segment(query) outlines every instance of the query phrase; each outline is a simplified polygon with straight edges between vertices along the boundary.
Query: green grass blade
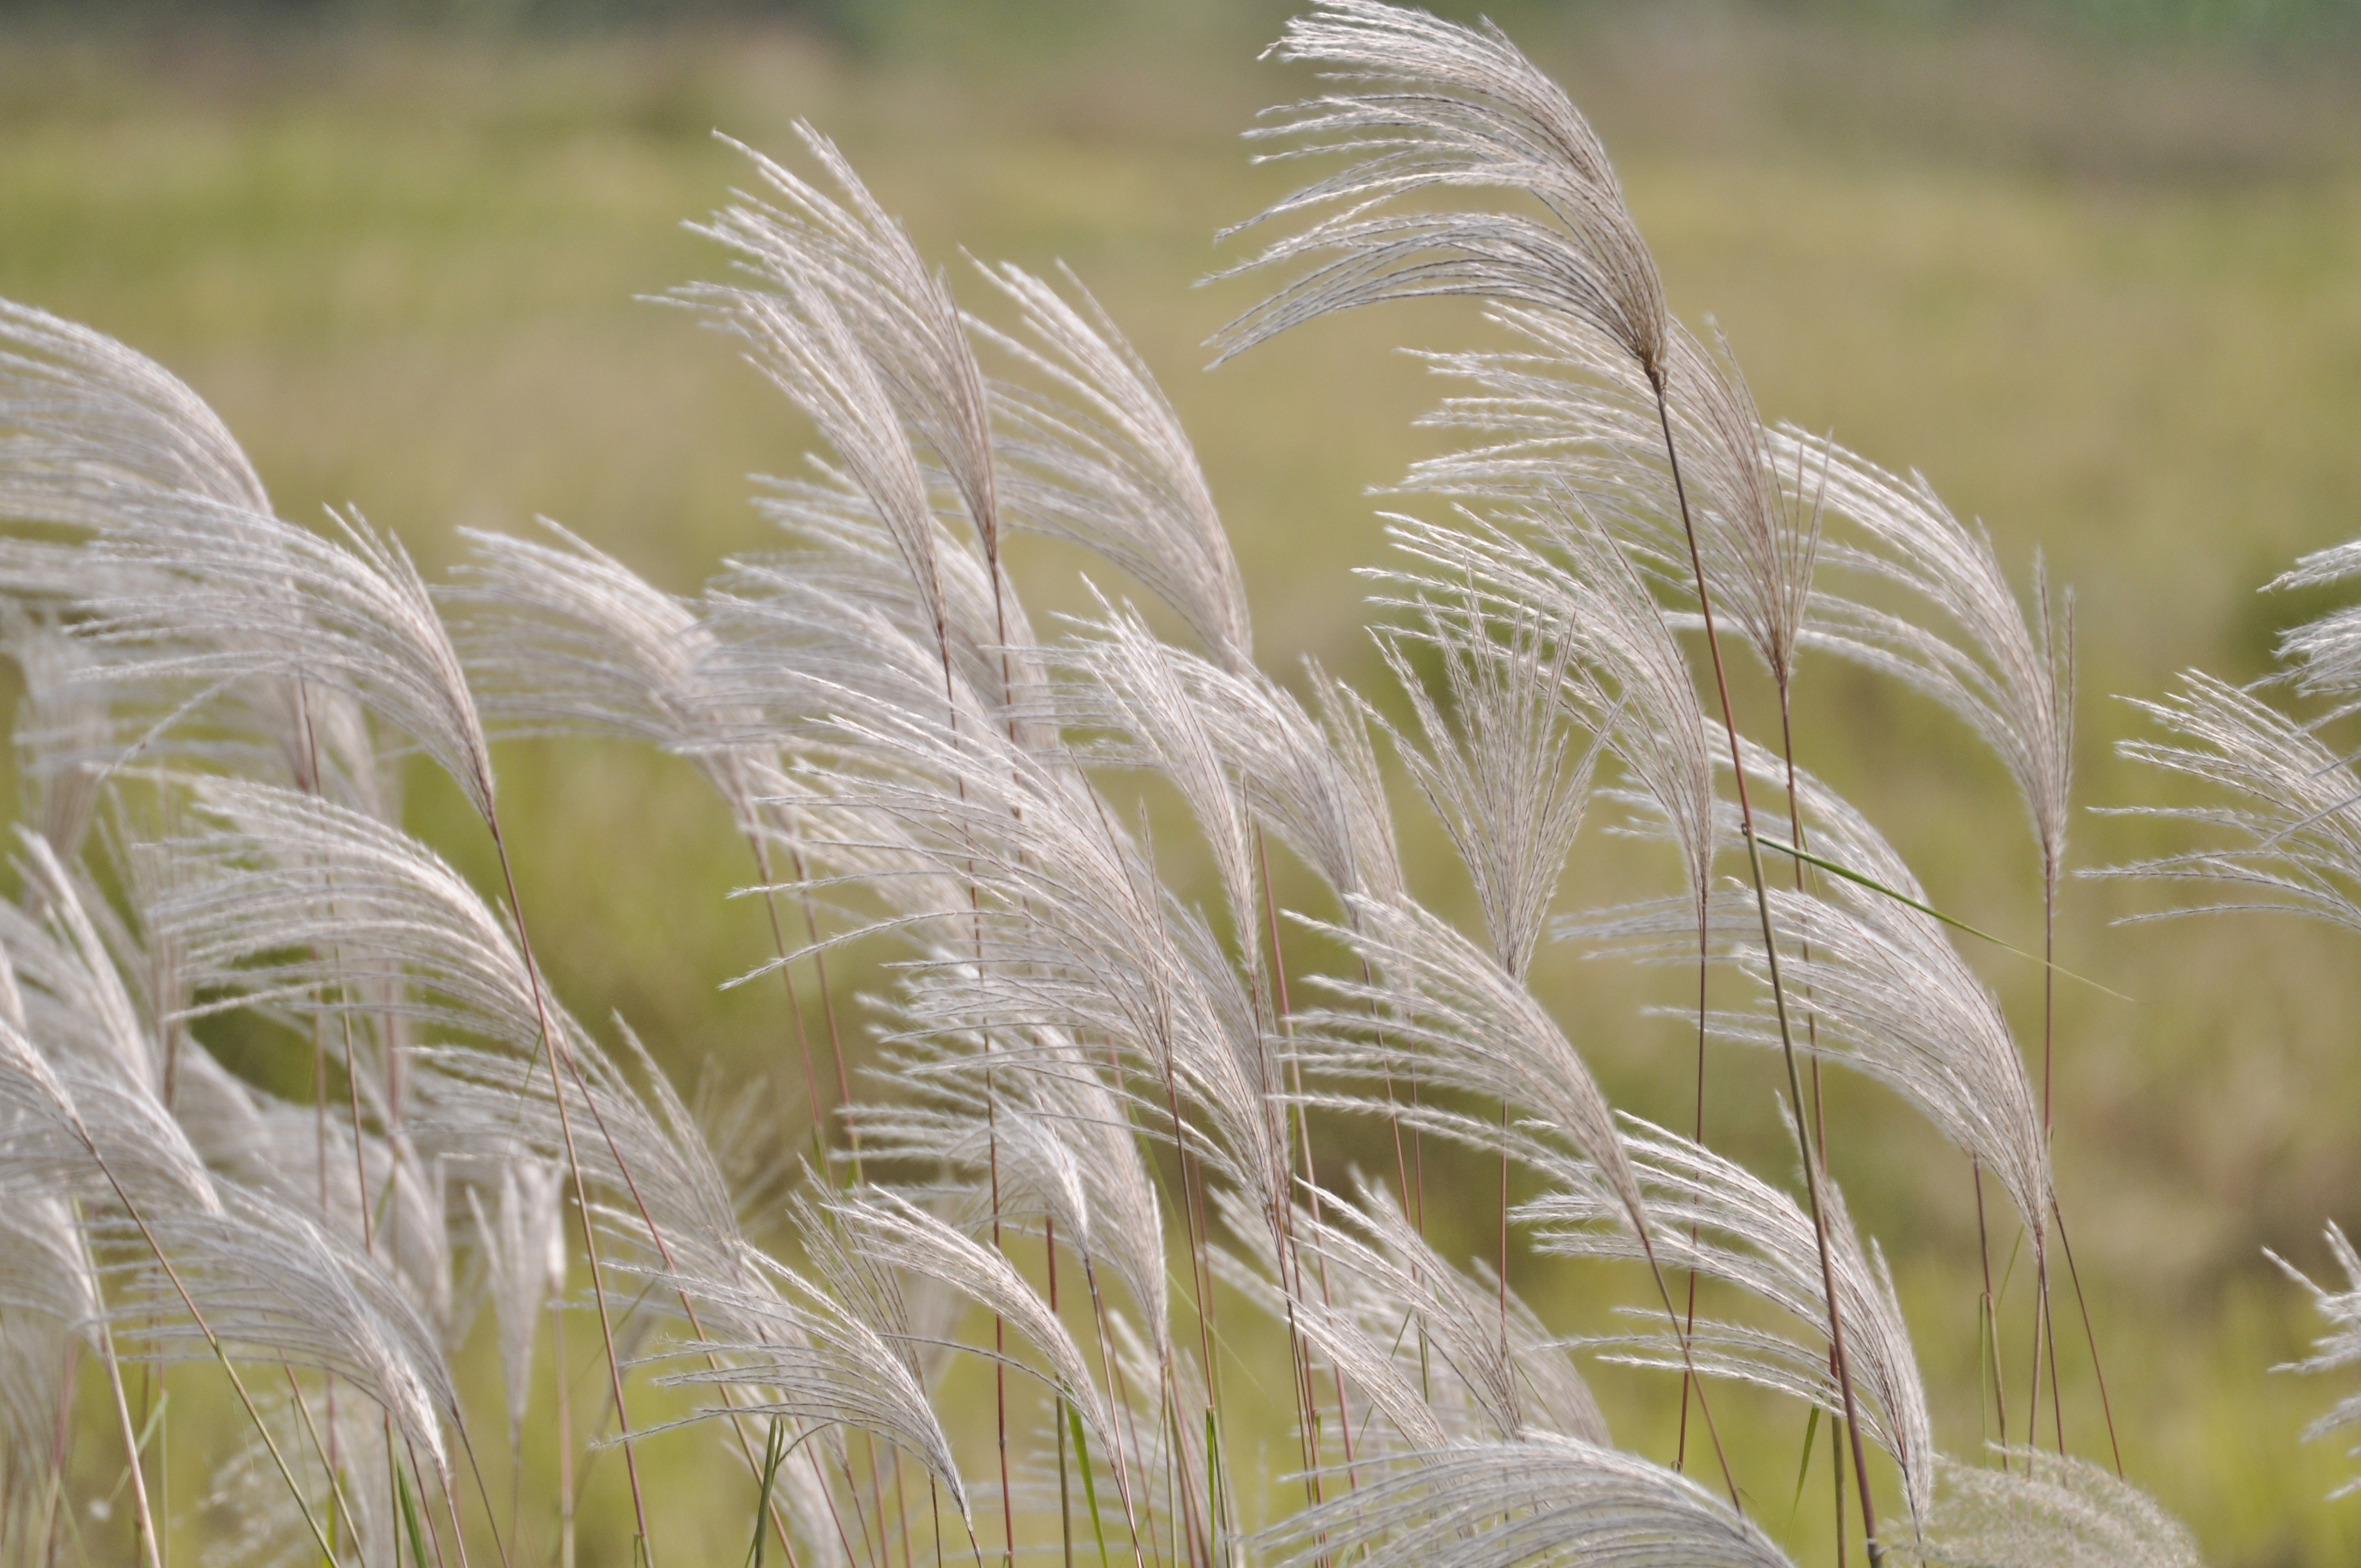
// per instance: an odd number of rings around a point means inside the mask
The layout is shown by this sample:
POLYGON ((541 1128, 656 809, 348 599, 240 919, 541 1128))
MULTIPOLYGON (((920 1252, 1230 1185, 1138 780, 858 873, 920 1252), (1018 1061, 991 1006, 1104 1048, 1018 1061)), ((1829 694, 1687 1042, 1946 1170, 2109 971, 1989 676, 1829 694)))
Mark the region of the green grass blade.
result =
POLYGON ((398 1498, 406 1532, 413 1568, 427 1568, 422 1527, 407 1473, 397 1464, 392 1466, 397 1486, 398 1498))
POLYGON ((1070 1404, 1067 1409, 1077 1463, 1081 1473, 1087 1508, 1103 1568, 1108 1568, 1109 1557, 1092 1467, 1089 1460, 1086 1437, 1078 1409, 1070 1404))
POLYGON ((1800 1500, 1808 1474, 1817 1426, 1822 1413, 1820 1408, 1816 1404, 1810 1407, 1794 1496, 1791 1501, 1790 1527, 1800 1508, 1800 1500))
POLYGON ((1213 1534, 1211 1556, 1217 1562, 1221 1560, 1218 1545, 1223 1503, 1221 1480, 1222 1475, 1215 1413, 1210 1406, 1205 1412, 1205 1422, 1209 1504, 1208 1513, 1209 1528, 1213 1534))
POLYGON ((2075 981, 2118 1000, 2132 1003, 2135 999, 1960 920, 1843 865, 1758 832, 1755 840, 1763 848, 1773 850, 1893 900, 1960 931, 2049 969, 2066 978, 2075 981))
POLYGON ((768 1432, 747 1563, 751 1568, 763 1568, 765 1556, 764 1530, 772 1491, 777 1472, 785 1457, 780 1423, 774 1417, 767 1423, 768 1432))

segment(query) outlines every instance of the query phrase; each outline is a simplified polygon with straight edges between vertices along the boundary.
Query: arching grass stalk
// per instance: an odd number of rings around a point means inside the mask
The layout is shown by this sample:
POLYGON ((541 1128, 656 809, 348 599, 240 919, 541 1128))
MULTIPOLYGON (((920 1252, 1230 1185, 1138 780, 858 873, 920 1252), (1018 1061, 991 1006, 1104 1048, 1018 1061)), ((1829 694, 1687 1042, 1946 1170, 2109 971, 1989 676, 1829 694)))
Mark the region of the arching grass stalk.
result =
MULTIPOLYGON (((156 1526, 151 1513, 141 1458, 141 1441, 134 1427, 126 1397, 111 1325, 103 1312, 97 1322, 102 1359, 125 1450, 126 1468, 135 1499, 136 1546, 150 1568, 161 1568, 156 1526)), ((86 1236, 82 1239, 85 1265, 95 1280, 95 1266, 90 1264, 86 1236)))
POLYGON ((48 1485, 44 1493, 40 1535, 42 1562, 55 1561, 56 1525, 63 1490, 63 1475, 70 1442, 75 1378, 79 1363, 81 1340, 69 1340, 59 1385, 59 1398, 52 1424, 52 1433, 48 1463, 48 1485))
POLYGON ((1762 929, 1767 965, 1822 1275, 1837 1379, 1854 1461, 1866 1548, 1873 1568, 1883 1564, 1855 1398, 1846 1353, 1842 1317, 1819 1190, 1820 1177, 1806 1112, 1780 970, 1777 944, 1746 783, 1744 764, 1719 638, 1714 626, 1712 602, 1671 425, 1664 372, 1653 362, 1645 368, 1654 397, 1690 560, 1734 774, 1742 830, 1762 929))
MULTIPOLYGON (((526 927, 510 858, 495 813, 488 811, 484 816, 500 867, 535 1009, 539 1048, 550 1052, 554 1096, 578 1211, 581 1216, 593 1291, 609 1371, 640 1551, 650 1552, 647 1519, 622 1385, 622 1376, 605 1291, 597 1233, 559 1069, 562 1065, 573 1077, 594 1117, 598 1112, 571 1050, 560 1043, 550 1023, 547 1002, 526 927)), ((630 1173, 609 1135, 607 1141, 628 1181, 630 1173)), ((532 1069, 528 1063, 527 1088, 532 1069)))
MULTIPOLYGON (((553 1089, 585 1238, 619 1430, 634 1508, 640 1551, 652 1566, 653 1561, 609 1314, 606 1299, 595 1228, 557 1068, 561 1058, 578 1088, 667 1275, 676 1271, 672 1253, 570 1049, 561 1047, 548 1019, 546 1000, 518 896, 513 873, 494 812, 484 817, 499 858, 535 1005, 540 1044, 552 1053, 553 1089)), ((729 1421, 750 1470, 758 1464, 743 1416, 733 1410, 729 1421)), ((569 1476, 562 1493, 564 1549, 570 1561, 573 1538, 573 1492, 569 1476)), ((675 1291, 692 1332, 701 1340, 707 1337, 698 1312, 686 1288, 675 1291)), ((774 1530, 794 1562, 785 1518, 766 1496, 774 1530)), ((708 1353, 708 1365, 719 1369, 718 1358, 708 1353)), ((529 1062, 525 1088, 529 1091, 533 1065, 529 1062)))
POLYGON ((335 1555, 322 1527, 224 1344, 210 1325, 141 1213, 77 1113, 69 1106, 61 1106, 72 1133, 100 1171, 224 1370, 243 1409, 255 1427, 324 1559, 334 1563, 335 1555))
MULTIPOLYGON (((302 1394, 292 1368, 282 1364, 282 1370, 288 1383, 291 1403, 302 1422, 313 1452, 321 1459, 330 1487, 330 1534, 333 1541, 336 1535, 335 1521, 341 1518, 356 1518, 355 1511, 343 1486, 340 1465, 335 1462, 334 1442, 324 1443, 321 1433, 302 1394)), ((356 1533, 357 1552, 359 1539, 356 1533)))
MULTIPOLYGON (((1802 821, 1792 721, 1792 665, 1783 663, 1774 666, 1781 723, 1781 753, 1785 773, 1785 790, 1791 842, 1797 852, 1794 856, 1795 888, 1801 900, 1808 895, 1808 848, 1802 821)), ((1807 984, 1805 989, 1805 1021, 1811 1062, 1812 1116, 1814 1135, 1812 1153, 1817 1162, 1819 1179, 1827 1179, 1826 1126, 1821 1063, 1817 1048, 1817 1018, 1807 984)), ((1845 1481, 1841 1456, 1837 1452, 1832 1431, 1833 1514, 1838 1554, 1837 1568, 1844 1568, 1845 1481)), ((1799 936, 1799 952, 1806 966, 1812 961, 1808 923, 1799 936)), ((1980 1251, 1982 1234, 1981 1177, 1978 1187, 1980 1251)), ((1830 1356, 1831 1372, 1838 1368, 1832 1335, 1830 1356)), ((1988 1254, 1985 1259, 1987 1291, 1989 1283, 1988 1254)), ((1861 1482, 1867 1503, 1866 1478, 1861 1482)))
MULTIPOLYGON (((1708 1014, 1709 948, 1708 905, 1702 893, 1697 905, 1698 938, 1695 1117, 1692 1138, 1701 1147, 1705 1146, 1704 1114, 1708 1014)), ((1675 1453, 1675 1470, 1685 1470, 1686 1452, 1690 1396, 1697 1380, 1694 1374, 1685 1365, 1682 1383, 1680 1414, 1675 1453)), ((1688 1273, 1684 1334, 1694 1339, 1698 1277, 1693 1269, 1688 1273)), ((1692 1221, 1690 1240, 1694 1245, 1699 1236, 1699 1224, 1692 1221)), ((1505 1299, 1503 1308, 1505 1344, 1505 1299)))
MULTIPOLYGON (((2004 1469, 2007 1464, 2007 1415, 1995 1295, 1992 1285, 1989 1242, 1980 1157, 1971 1155, 1971 1168, 1976 1201, 1980 1262, 1982 1266, 1982 1287, 1979 1313, 1980 1360, 1988 1357, 1993 1400, 1998 1426, 1998 1450, 2004 1469)), ((1982 1396, 1980 1388, 1979 1400, 1981 1408, 1982 1396)))
MULTIPOLYGON (((1285 970, 1285 960, 1266 837, 1258 825, 1253 835, 1262 907, 1268 943, 1274 1014, 1282 1038, 1293 1041, 1293 1014, 1285 970)), ((1291 1119, 1294 1144, 1301 1149, 1304 1180, 1315 1226, 1323 1223, 1322 1197, 1312 1144, 1300 1061, 1290 1056, 1290 1081, 1295 1102, 1291 1119)), ((1317 1404, 1310 1367, 1308 1341, 1297 1352, 1303 1362, 1302 1393, 1310 1458, 1305 1481, 1315 1507, 1320 1500, 1318 1475, 1323 1464, 1317 1404)), ((1357 1486, 1351 1425, 1343 1370, 1333 1368, 1339 1431, 1346 1468, 1348 1490, 1357 1486)), ((1323 1309, 1334 1305, 1324 1249, 1314 1249, 1315 1267, 1323 1309)), ((1303 1277, 1299 1245, 1290 1237, 1297 1287, 1300 1291, 1303 1277)), ((1289 1323, 1295 1325, 1291 1308, 1289 1323)))
POLYGON ((755 865, 775 960, 780 972, 792 1037, 807 1089, 807 1103, 816 1168, 826 1169, 829 1141, 826 1130, 830 1111, 823 1108, 812 1052, 789 962, 777 907, 775 882, 768 850, 760 830, 750 824, 743 832, 755 865))

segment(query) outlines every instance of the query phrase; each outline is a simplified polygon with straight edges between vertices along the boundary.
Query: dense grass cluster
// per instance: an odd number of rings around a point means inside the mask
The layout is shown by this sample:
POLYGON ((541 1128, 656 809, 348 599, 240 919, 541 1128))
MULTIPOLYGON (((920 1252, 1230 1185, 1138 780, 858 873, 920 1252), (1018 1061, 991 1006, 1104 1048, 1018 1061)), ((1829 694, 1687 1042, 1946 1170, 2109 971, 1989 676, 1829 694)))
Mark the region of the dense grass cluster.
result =
MULTIPOLYGON (((1823 1537, 1872 1561, 2189 1563, 2188 1535, 2123 1477, 2110 1418, 2067 1444, 2060 1358, 2103 1366, 2051 1164, 2056 953, 2025 1037, 1959 949, 1992 938, 1945 913, 1873 826, 1795 754, 1792 694, 1820 662, 1844 660, 1934 698, 1993 753, 2022 798, 2047 934, 2066 873, 2075 720, 2071 602, 2035 568, 2025 591, 1926 485, 1760 415, 1726 345, 1677 321, 1598 137, 1503 35, 1354 0, 1293 22, 1277 51, 1333 83, 1258 132, 1326 171, 1255 221, 1276 291, 1223 334, 1225 356, 1322 315, 1409 297, 1481 301, 1506 348, 1434 356, 1457 446, 1408 473, 1375 603, 1394 696, 1262 670, 1231 546, 1172 406, 1078 280, 978 268, 972 316, 822 137, 704 228, 740 265, 676 302, 730 337, 828 444, 758 501, 789 542, 680 598, 567 534, 475 537, 473 564, 439 588, 357 513, 319 532, 282 522, 227 430, 181 382, 120 345, 30 309, 1 306, 0 487, 9 651, 24 673, 22 899, 0 916, 3 1552, 51 1562, 121 1499, 136 1553, 161 1568, 173 1487, 226 1524, 225 1561, 575 1561, 577 1501, 594 1485, 628 1495, 635 1558, 692 1533, 641 1474, 652 1422, 690 1421, 745 1478, 745 1555, 868 1567, 1049 1552, 1137 1563, 1784 1563, 1795 1508, 1721 1441, 1733 1405, 1784 1401, 1830 1436, 1823 1537), (645 741, 701 771, 742 838, 787 1050, 814 1116, 786 1134, 684 1098, 625 1025, 577 1021, 547 984, 516 894, 488 736, 587 731, 645 741), (1843 1072, 1874 1079, 1964 1155, 1982 1240, 1973 1396, 1989 1446, 1945 1456, 1894 1277, 1844 1203, 1843 1072), (1695 1093, 1679 1130, 1618 1114, 1531 979, 1549 941, 1694 974, 1695 1093), (1561 873, 1594 809, 1676 869, 1675 895, 1562 915, 1561 873), (1708 1107, 1719 1060, 1775 1059, 1786 1149, 1752 1169, 1715 1146, 1708 1107), (401 770, 423 755, 478 818, 500 877, 488 894, 402 828, 401 770), (1112 586, 1081 622, 1035 625, 1003 550, 1024 529, 1097 557, 1112 586), (1591 1357, 1655 1369, 1674 1452, 1620 1450, 1583 1376, 1591 1357), (1538 1254, 1580 1261, 1628 1332, 1562 1341, 1516 1277, 1538 1254), (151 1473, 172 1397, 228 1399, 237 1438, 196 1485, 151 1473), (1406 871, 1397 806, 1434 818, 1473 894, 1464 928, 1406 871), (501 1397, 471 1405, 456 1365, 489 1312, 501 1397), (886 941, 899 956, 873 995, 848 996, 840 954, 886 941), (555 1426, 551 1492, 525 1491, 528 1428, 555 1426), (1433 1231, 1492 1233, 1475 1260, 1438 1246, 1433 1231)), ((2201 678, 2154 711, 2166 737, 2142 754, 2235 798, 2185 812, 2228 842, 2127 870, 2224 884, 2353 927, 2361 822, 2345 759, 2250 693, 2201 678)), ((2356 684, 2349 620, 2290 634, 2297 688, 2339 700, 2356 684)), ((2316 1365, 2354 1359, 2358 1275, 2316 1365)), ((2345 576, 2349 551, 2305 561, 2293 581, 2345 576)))

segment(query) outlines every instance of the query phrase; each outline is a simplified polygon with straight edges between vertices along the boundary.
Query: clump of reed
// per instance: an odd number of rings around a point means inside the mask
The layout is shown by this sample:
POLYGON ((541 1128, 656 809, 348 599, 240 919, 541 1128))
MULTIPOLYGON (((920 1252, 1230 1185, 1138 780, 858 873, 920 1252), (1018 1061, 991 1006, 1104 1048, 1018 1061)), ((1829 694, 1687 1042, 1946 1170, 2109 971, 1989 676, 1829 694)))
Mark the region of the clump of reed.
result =
MULTIPOLYGON (((1278 290, 1222 334, 1224 358, 1312 318, 1401 298, 1468 296, 1507 346, 1431 361, 1457 389, 1433 417, 1466 444, 1407 473, 1375 630, 1407 707, 1374 703, 1317 669, 1285 683, 1257 665, 1246 595, 1204 476, 1149 370, 1077 280, 979 266, 953 291, 821 135, 703 226, 738 268, 675 296, 807 416, 827 450, 756 501, 785 539, 681 598, 567 534, 474 537, 474 565, 439 587, 356 512, 318 532, 283 522, 227 430, 170 374, 115 342, 23 306, 0 306, 0 631, 26 679, 17 901, 0 909, 0 1552, 47 1562, 76 1516, 66 1481, 85 1363, 98 1365, 144 1564, 166 1556, 148 1437, 170 1387, 220 1381, 247 1439, 205 1482, 240 1521, 225 1562, 573 1562, 583 1465, 618 1450, 639 1562, 664 1556, 669 1521, 639 1471, 652 1382, 689 1390, 704 1433, 745 1475, 747 1559, 873 1567, 1041 1554, 1161 1563, 1784 1563, 1720 1438, 1714 1402, 1752 1385, 1842 1431, 1833 1504, 1838 1560, 2186 1563, 2190 1539, 2103 1453, 2067 1453, 2057 1365, 2081 1288, 2051 1166, 2051 1010, 2035 1053, 1955 946, 1968 938, 1864 816, 1810 774, 1790 723, 1807 654, 1851 660, 1936 698, 1998 756, 2022 795, 2049 932, 2066 865, 2074 707, 2071 605, 2034 566, 2026 593, 1926 485, 1760 415, 1729 347, 1676 320, 1597 136, 1503 35, 1364 0, 1323 0, 1275 48, 1331 84, 1253 133, 1334 166, 1254 222, 1278 290), (730 1161, 628 1026, 577 1021, 546 983, 511 872, 490 738, 568 731, 647 742, 697 768, 727 805, 774 949, 760 970, 812 1119, 768 1139, 788 1176, 784 1245, 758 1245, 730 1161), (1883 1255, 1850 1221, 1824 1069, 1883 1081, 1997 1185, 1979 1320, 1992 1449, 1946 1457, 1883 1255), (1530 981, 1550 938, 1695 967, 1697 1095, 1683 1132, 1619 1113, 1530 981), (1635 1266, 1646 1288, 1630 1333, 1569 1345, 1515 1288, 1511 1232, 1540 1251, 1635 1266), (1561 872, 1593 809, 1668 845, 1677 894, 1580 916, 1554 913, 1561 872), (1792 1159, 1753 1171, 1711 1146, 1704 1091, 1714 1052, 1775 1052, 1792 1159), (1037 629, 1003 549, 1018 530, 1063 538, 1157 601, 1037 629), (1498 1162, 1497 1250, 1455 1259, 1428 1237, 1427 1145, 1498 1162), (500 880, 484 892, 402 828, 401 776, 413 755, 442 770, 478 817, 500 880), (1581 1371, 1589 1352, 1659 1368, 1681 1432, 1671 1455, 1619 1449, 1581 1371), (1479 917, 1462 930, 1415 891, 1396 837, 1397 780, 1442 822, 1479 917), (1186 809, 1214 899, 1191 904, 1116 788, 1142 773, 1186 809), (534 1417, 555 1424, 556 1495, 495 1495, 503 1416, 511 1473, 534 1417), (2004 1322, 1991 1260, 2019 1234, 2036 1279, 2029 1323, 2004 1322), (1280 1483, 1257 1475, 1254 1382, 1281 1389, 1280 1483), (1337 1169, 1323 1128, 1380 1125, 1390 1169, 1337 1169), (988 1421, 946 1417, 947 1368, 975 1357, 991 1383, 988 1421), (503 1376, 466 1391, 452 1363, 486 1308, 503 1376), (846 995, 848 948, 895 949, 868 1008, 846 995), (1727 666, 1750 656, 1767 676, 1768 721, 1744 722, 1727 666), (597 1392, 569 1383, 566 1333, 596 1335, 597 1392), (1312 908, 1279 908, 1275 857, 1317 882, 1312 908)), ((2244 847, 2135 869, 2224 880, 2355 925, 2356 804, 2345 761, 2246 694, 2195 677, 2148 757, 2242 792, 2244 847)), ((2303 683, 2350 690, 2349 624, 2296 634, 2303 683)), ((2355 1358, 2355 1294, 2322 1299, 2344 1326, 2319 1364, 2355 1358)))

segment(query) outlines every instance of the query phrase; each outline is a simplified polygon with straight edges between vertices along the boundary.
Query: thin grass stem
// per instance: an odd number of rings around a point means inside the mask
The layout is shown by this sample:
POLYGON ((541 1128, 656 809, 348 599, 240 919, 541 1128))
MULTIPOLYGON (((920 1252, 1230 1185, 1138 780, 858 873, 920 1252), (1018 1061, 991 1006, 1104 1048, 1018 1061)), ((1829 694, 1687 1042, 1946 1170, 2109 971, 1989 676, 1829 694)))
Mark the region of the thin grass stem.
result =
POLYGON ((1742 828, 1763 932, 1768 971, 1786 1069, 1798 1142, 1803 1153, 1807 1191, 1822 1271, 1837 1376, 1859 1481, 1865 1544, 1873 1568, 1883 1563, 1844 1338, 1843 1322, 1819 1193, 1819 1184, 1780 970, 1777 945, 1745 779, 1745 771, 1704 567, 1673 434, 1663 372, 1653 365, 1648 368, 1681 515, 1734 772, 1742 828))

